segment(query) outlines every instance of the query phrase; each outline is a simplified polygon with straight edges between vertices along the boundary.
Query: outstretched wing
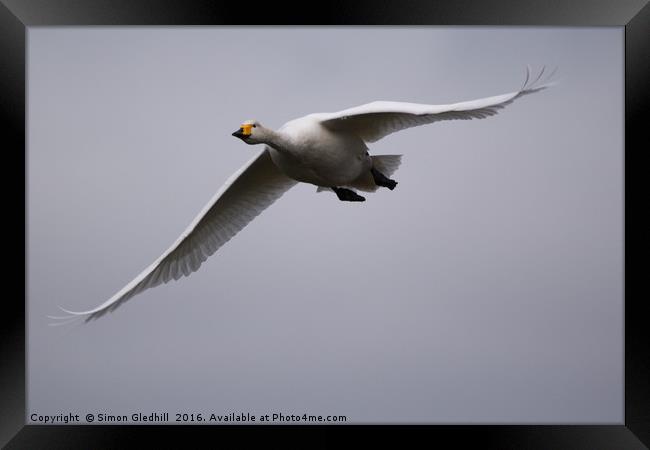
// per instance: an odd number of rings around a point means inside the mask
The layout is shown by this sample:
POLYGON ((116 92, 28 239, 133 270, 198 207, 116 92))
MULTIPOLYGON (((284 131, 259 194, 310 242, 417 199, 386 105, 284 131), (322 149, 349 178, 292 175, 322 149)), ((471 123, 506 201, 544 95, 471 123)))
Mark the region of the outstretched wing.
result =
POLYGON ((480 99, 445 105, 432 105, 400 102, 378 101, 351 108, 334 113, 324 113, 318 115, 321 123, 329 129, 352 132, 356 134, 368 143, 377 141, 386 136, 397 131, 417 126, 445 120, 465 120, 483 118, 497 114, 499 110, 521 96, 536 92, 552 85, 549 81, 555 71, 546 77, 546 81, 542 84, 540 80, 544 72, 544 67, 532 82, 529 69, 527 68, 526 79, 522 87, 516 92, 480 99))
POLYGON ((88 321, 113 310, 130 298, 145 290, 190 274, 198 269, 204 261, 295 184, 297 182, 283 175, 272 161, 266 147, 228 179, 222 187, 172 246, 139 275, 107 301, 92 310, 77 312, 65 310, 71 316, 54 318, 64 319, 86 315, 88 321))

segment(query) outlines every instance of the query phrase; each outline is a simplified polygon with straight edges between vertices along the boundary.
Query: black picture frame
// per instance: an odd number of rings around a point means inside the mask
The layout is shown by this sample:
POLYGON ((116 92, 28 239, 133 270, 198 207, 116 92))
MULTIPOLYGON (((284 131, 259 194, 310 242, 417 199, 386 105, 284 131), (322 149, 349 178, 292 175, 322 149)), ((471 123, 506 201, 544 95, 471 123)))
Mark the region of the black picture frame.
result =
MULTIPOLYGON (((640 243, 642 221, 634 221, 632 196, 638 191, 642 165, 635 162, 647 149, 643 128, 642 112, 648 108, 650 71, 649 47, 650 9, 647 0, 583 0, 543 2, 532 0, 470 0, 338 1, 281 5, 276 2, 242 3, 200 0, 0 0, 0 50, 2 65, 0 75, 3 151, 6 166, 3 172, 6 242, 24 240, 23 257, 26 253, 26 220, 16 220, 13 211, 26 210, 26 137, 25 95, 26 31, 29 26, 116 25, 508 25, 531 26, 625 26, 625 216, 625 357, 625 421, 621 424, 604 425, 402 426, 390 428, 390 432, 400 438, 423 438, 432 445, 442 440, 480 448, 627 449, 646 448, 650 443, 650 356, 645 331, 644 296, 638 294, 642 278, 633 272, 642 265, 638 246, 629 243, 640 243)), ((293 433, 284 433, 282 438, 309 447, 341 443, 330 436, 331 426, 261 426, 247 427, 217 426, 46 426, 26 425, 25 354, 26 264, 21 275, 13 257, 5 278, 16 284, 16 293, 4 290, 0 383, 0 443, 8 448, 125 448, 144 438, 149 446, 163 448, 216 434, 222 439, 224 434, 235 435, 239 442, 252 431, 274 435, 290 427, 293 433)), ((372 428, 373 439, 384 439, 386 429, 372 428)), ((348 432, 368 427, 346 426, 338 429, 348 432)))

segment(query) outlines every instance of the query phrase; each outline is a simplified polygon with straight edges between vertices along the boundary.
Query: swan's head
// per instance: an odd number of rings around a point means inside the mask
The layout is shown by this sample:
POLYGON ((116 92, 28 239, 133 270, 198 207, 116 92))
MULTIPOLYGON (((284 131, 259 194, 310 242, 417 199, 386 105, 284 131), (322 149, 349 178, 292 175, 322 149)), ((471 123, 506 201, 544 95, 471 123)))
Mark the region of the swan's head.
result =
POLYGON ((267 137, 268 130, 261 125, 258 121, 253 120, 249 120, 244 122, 237 131, 231 134, 240 139, 246 143, 250 145, 264 143, 267 137))

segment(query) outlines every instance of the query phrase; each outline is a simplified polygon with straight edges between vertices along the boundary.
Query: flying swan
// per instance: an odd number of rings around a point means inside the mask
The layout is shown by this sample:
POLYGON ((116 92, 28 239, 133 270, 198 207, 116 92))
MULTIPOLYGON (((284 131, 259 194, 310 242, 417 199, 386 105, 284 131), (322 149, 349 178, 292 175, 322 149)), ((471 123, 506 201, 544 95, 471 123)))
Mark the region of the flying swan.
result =
POLYGON ((249 145, 264 144, 264 148, 229 178, 171 247, 134 279, 108 300, 95 308, 85 311, 71 311, 60 307, 68 316, 48 316, 52 319, 61 320, 85 317, 87 321, 98 318, 144 290, 187 276, 198 270, 203 262, 288 190, 300 181, 317 186, 317 191, 333 191, 340 201, 361 202, 366 200, 356 191, 373 192, 379 187, 395 189, 397 182, 389 178, 400 165, 401 155, 369 155, 367 145, 397 131, 438 121, 480 119, 497 114, 500 109, 522 96, 539 91, 554 84, 548 82, 554 73, 549 74, 541 83, 544 67, 533 80, 527 67, 525 82, 517 92, 446 105, 433 105, 385 101, 378 101, 332 113, 315 113, 290 121, 275 131, 254 120, 244 122, 232 135, 249 145))

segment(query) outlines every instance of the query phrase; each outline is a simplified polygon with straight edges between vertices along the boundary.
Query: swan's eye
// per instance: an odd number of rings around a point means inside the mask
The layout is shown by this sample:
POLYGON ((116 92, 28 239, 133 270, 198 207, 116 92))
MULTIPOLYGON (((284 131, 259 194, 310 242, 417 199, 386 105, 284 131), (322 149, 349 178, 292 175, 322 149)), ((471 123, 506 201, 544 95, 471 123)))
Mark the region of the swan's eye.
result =
POLYGON ((254 128, 256 128, 256 125, 254 124, 251 126, 254 128))

